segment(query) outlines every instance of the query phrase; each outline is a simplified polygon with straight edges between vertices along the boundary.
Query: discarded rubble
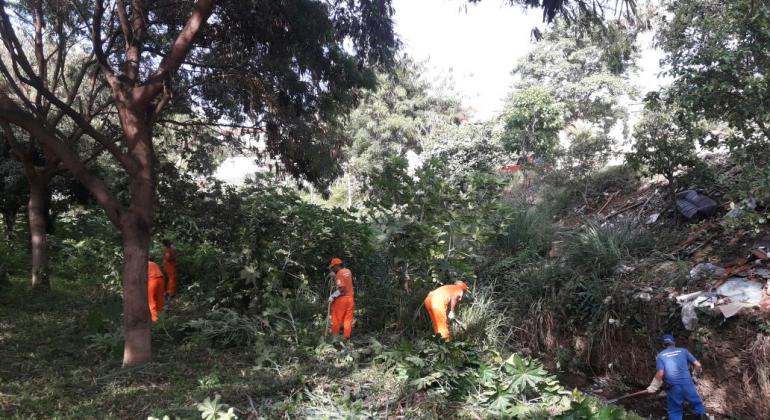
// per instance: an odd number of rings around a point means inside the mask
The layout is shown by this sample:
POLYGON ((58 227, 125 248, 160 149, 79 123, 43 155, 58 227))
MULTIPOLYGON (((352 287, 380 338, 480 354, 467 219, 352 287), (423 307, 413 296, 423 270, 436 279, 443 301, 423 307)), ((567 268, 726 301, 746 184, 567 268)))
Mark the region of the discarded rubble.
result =
POLYGON ((736 266, 726 269, 711 263, 702 263, 697 265, 690 270, 690 278, 697 281, 708 280, 715 278, 722 278, 710 291, 700 291, 674 297, 681 306, 682 310, 681 320, 686 330, 694 330, 697 325, 698 317, 697 313, 699 309, 711 314, 720 313, 727 319, 747 308, 767 306, 767 294, 765 290, 766 284, 735 275, 740 274, 752 277, 770 278, 770 269, 745 262, 736 266), (728 276, 734 276, 725 279, 728 276))
POLYGON ((691 269, 689 274, 691 279, 695 281, 708 280, 722 275, 725 269, 714 264, 710 263, 700 263, 691 269))

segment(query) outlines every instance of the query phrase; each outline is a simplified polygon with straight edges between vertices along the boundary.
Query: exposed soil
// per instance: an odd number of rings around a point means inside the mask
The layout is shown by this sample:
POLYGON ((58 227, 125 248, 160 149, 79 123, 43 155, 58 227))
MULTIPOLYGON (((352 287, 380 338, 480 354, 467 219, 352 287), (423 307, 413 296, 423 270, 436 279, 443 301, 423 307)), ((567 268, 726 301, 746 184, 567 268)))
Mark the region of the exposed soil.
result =
MULTIPOLYGON (((555 368, 559 359, 564 366, 565 352, 574 358, 572 365, 559 377, 565 385, 608 400, 645 388, 653 376, 655 356, 661 349, 656 340, 662 332, 673 332, 678 338, 678 345, 689 349, 704 364, 704 373, 696 385, 709 413, 717 418, 770 419, 770 336, 761 331, 760 325, 770 325, 770 312, 765 308, 745 311, 732 318, 700 314, 698 326, 693 332, 685 330, 681 321, 681 309, 672 299, 672 295, 709 289, 717 279, 689 280, 688 271, 699 262, 707 261, 726 266, 737 256, 750 254, 752 243, 767 232, 751 234, 719 228, 724 211, 697 225, 688 225, 673 215, 673 207, 666 203, 664 187, 648 185, 628 194, 609 192, 589 208, 580 208, 559 223, 567 230, 577 228, 584 219, 611 219, 617 223, 645 223, 656 213, 655 222, 646 225, 656 234, 658 255, 645 260, 628 262, 629 272, 619 276, 620 285, 612 297, 608 319, 619 323, 606 323, 597 331, 581 331, 566 327, 570 322, 556 314, 550 324, 561 326, 547 331, 548 340, 542 340, 534 353, 555 368), (639 298, 639 291, 647 292, 650 298, 639 298)), ((617 402, 640 415, 655 419, 666 417, 666 398, 661 392, 658 396, 644 395, 617 402)))

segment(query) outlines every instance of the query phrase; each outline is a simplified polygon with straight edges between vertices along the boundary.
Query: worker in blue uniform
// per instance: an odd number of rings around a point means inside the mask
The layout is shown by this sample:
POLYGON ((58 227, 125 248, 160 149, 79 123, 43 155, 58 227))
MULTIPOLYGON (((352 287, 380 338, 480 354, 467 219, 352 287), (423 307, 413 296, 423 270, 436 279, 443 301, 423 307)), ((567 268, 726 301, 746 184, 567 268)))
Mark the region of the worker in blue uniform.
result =
POLYGON ((665 382, 669 387, 666 391, 669 420, 681 420, 684 412, 684 402, 689 403, 694 413, 704 419, 708 419, 705 408, 697 391, 688 366, 693 365, 696 373, 702 370, 702 364, 685 348, 676 347, 674 337, 668 333, 661 338, 665 349, 658 353, 656 360, 656 374, 647 390, 650 393, 657 393, 665 382))

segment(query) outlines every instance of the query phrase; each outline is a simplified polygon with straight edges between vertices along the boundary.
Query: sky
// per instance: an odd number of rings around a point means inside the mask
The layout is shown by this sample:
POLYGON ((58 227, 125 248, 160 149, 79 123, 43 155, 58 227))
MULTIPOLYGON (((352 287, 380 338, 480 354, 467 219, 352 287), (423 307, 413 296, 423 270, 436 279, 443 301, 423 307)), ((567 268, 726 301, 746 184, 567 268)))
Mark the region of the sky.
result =
MULTIPOLYGON (((531 41, 531 31, 535 26, 545 30, 540 9, 525 9, 507 5, 501 0, 486 0, 476 4, 467 4, 467 0, 394 0, 396 30, 404 45, 404 50, 417 61, 427 61, 428 79, 440 84, 443 79, 450 76, 465 105, 474 111, 474 119, 483 120, 490 118, 502 111, 504 102, 509 94, 514 78, 511 72, 516 62, 536 46, 531 41)), ((639 41, 643 48, 640 63, 641 71, 633 78, 643 92, 657 88, 665 79, 658 79, 661 52, 651 48, 651 35, 647 34, 639 41)))
MULTIPOLYGON (((541 10, 507 6, 503 0, 484 0, 477 4, 468 4, 466 0, 394 0, 396 31, 403 44, 404 51, 414 59, 424 63, 427 69, 426 79, 438 87, 444 87, 446 81, 451 80, 454 90, 472 112, 473 120, 484 120, 495 116, 502 110, 514 79, 511 72, 516 62, 535 46, 531 41, 531 30, 537 26, 544 30, 541 10)), ((651 35, 647 34, 639 41, 642 47, 641 70, 633 79, 643 93, 657 88, 667 80, 658 78, 661 53, 651 47, 651 35)), ((245 175, 256 171, 259 167, 250 157, 234 157, 226 160, 217 172, 217 177, 228 182, 240 183, 245 175)), ((633 113, 642 107, 633 103, 628 106, 633 113)))
POLYGON ((506 6, 501 0, 488 0, 472 5, 462 0, 394 0, 396 30, 404 45, 404 49, 410 56, 419 61, 427 60, 428 78, 437 81, 450 76, 465 105, 473 108, 475 119, 488 119, 503 109, 503 100, 507 97, 513 78, 511 72, 517 60, 531 49, 530 34, 533 27, 540 25, 542 14, 533 8, 525 12, 522 8, 506 6))

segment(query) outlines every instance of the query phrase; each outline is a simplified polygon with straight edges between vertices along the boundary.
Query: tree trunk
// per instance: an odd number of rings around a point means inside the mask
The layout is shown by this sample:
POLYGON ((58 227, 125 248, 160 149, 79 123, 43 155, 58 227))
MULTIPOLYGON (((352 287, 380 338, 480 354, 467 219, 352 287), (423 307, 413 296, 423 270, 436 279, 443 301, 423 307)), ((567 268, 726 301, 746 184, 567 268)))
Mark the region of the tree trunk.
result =
POLYGON ((36 289, 44 289, 49 287, 46 222, 46 214, 47 180, 41 177, 30 180, 30 192, 28 206, 28 213, 32 262, 32 287, 36 289))
POLYGON ((147 119, 142 113, 128 108, 118 108, 122 127, 131 149, 131 155, 139 165, 139 170, 131 175, 131 200, 129 209, 122 215, 119 227, 122 235, 124 260, 122 272, 124 349, 123 363, 125 367, 138 365, 149 362, 151 357, 151 338, 150 317, 147 290, 147 265, 152 228, 154 197, 152 135, 147 119))
POLYGON ((123 300, 123 322, 124 344, 123 367, 134 366, 148 362, 151 357, 151 342, 150 319, 147 290, 147 265, 149 250, 150 234, 149 229, 140 222, 138 218, 132 215, 127 215, 123 224, 121 231, 123 238, 123 254, 124 260, 122 270, 123 300))

